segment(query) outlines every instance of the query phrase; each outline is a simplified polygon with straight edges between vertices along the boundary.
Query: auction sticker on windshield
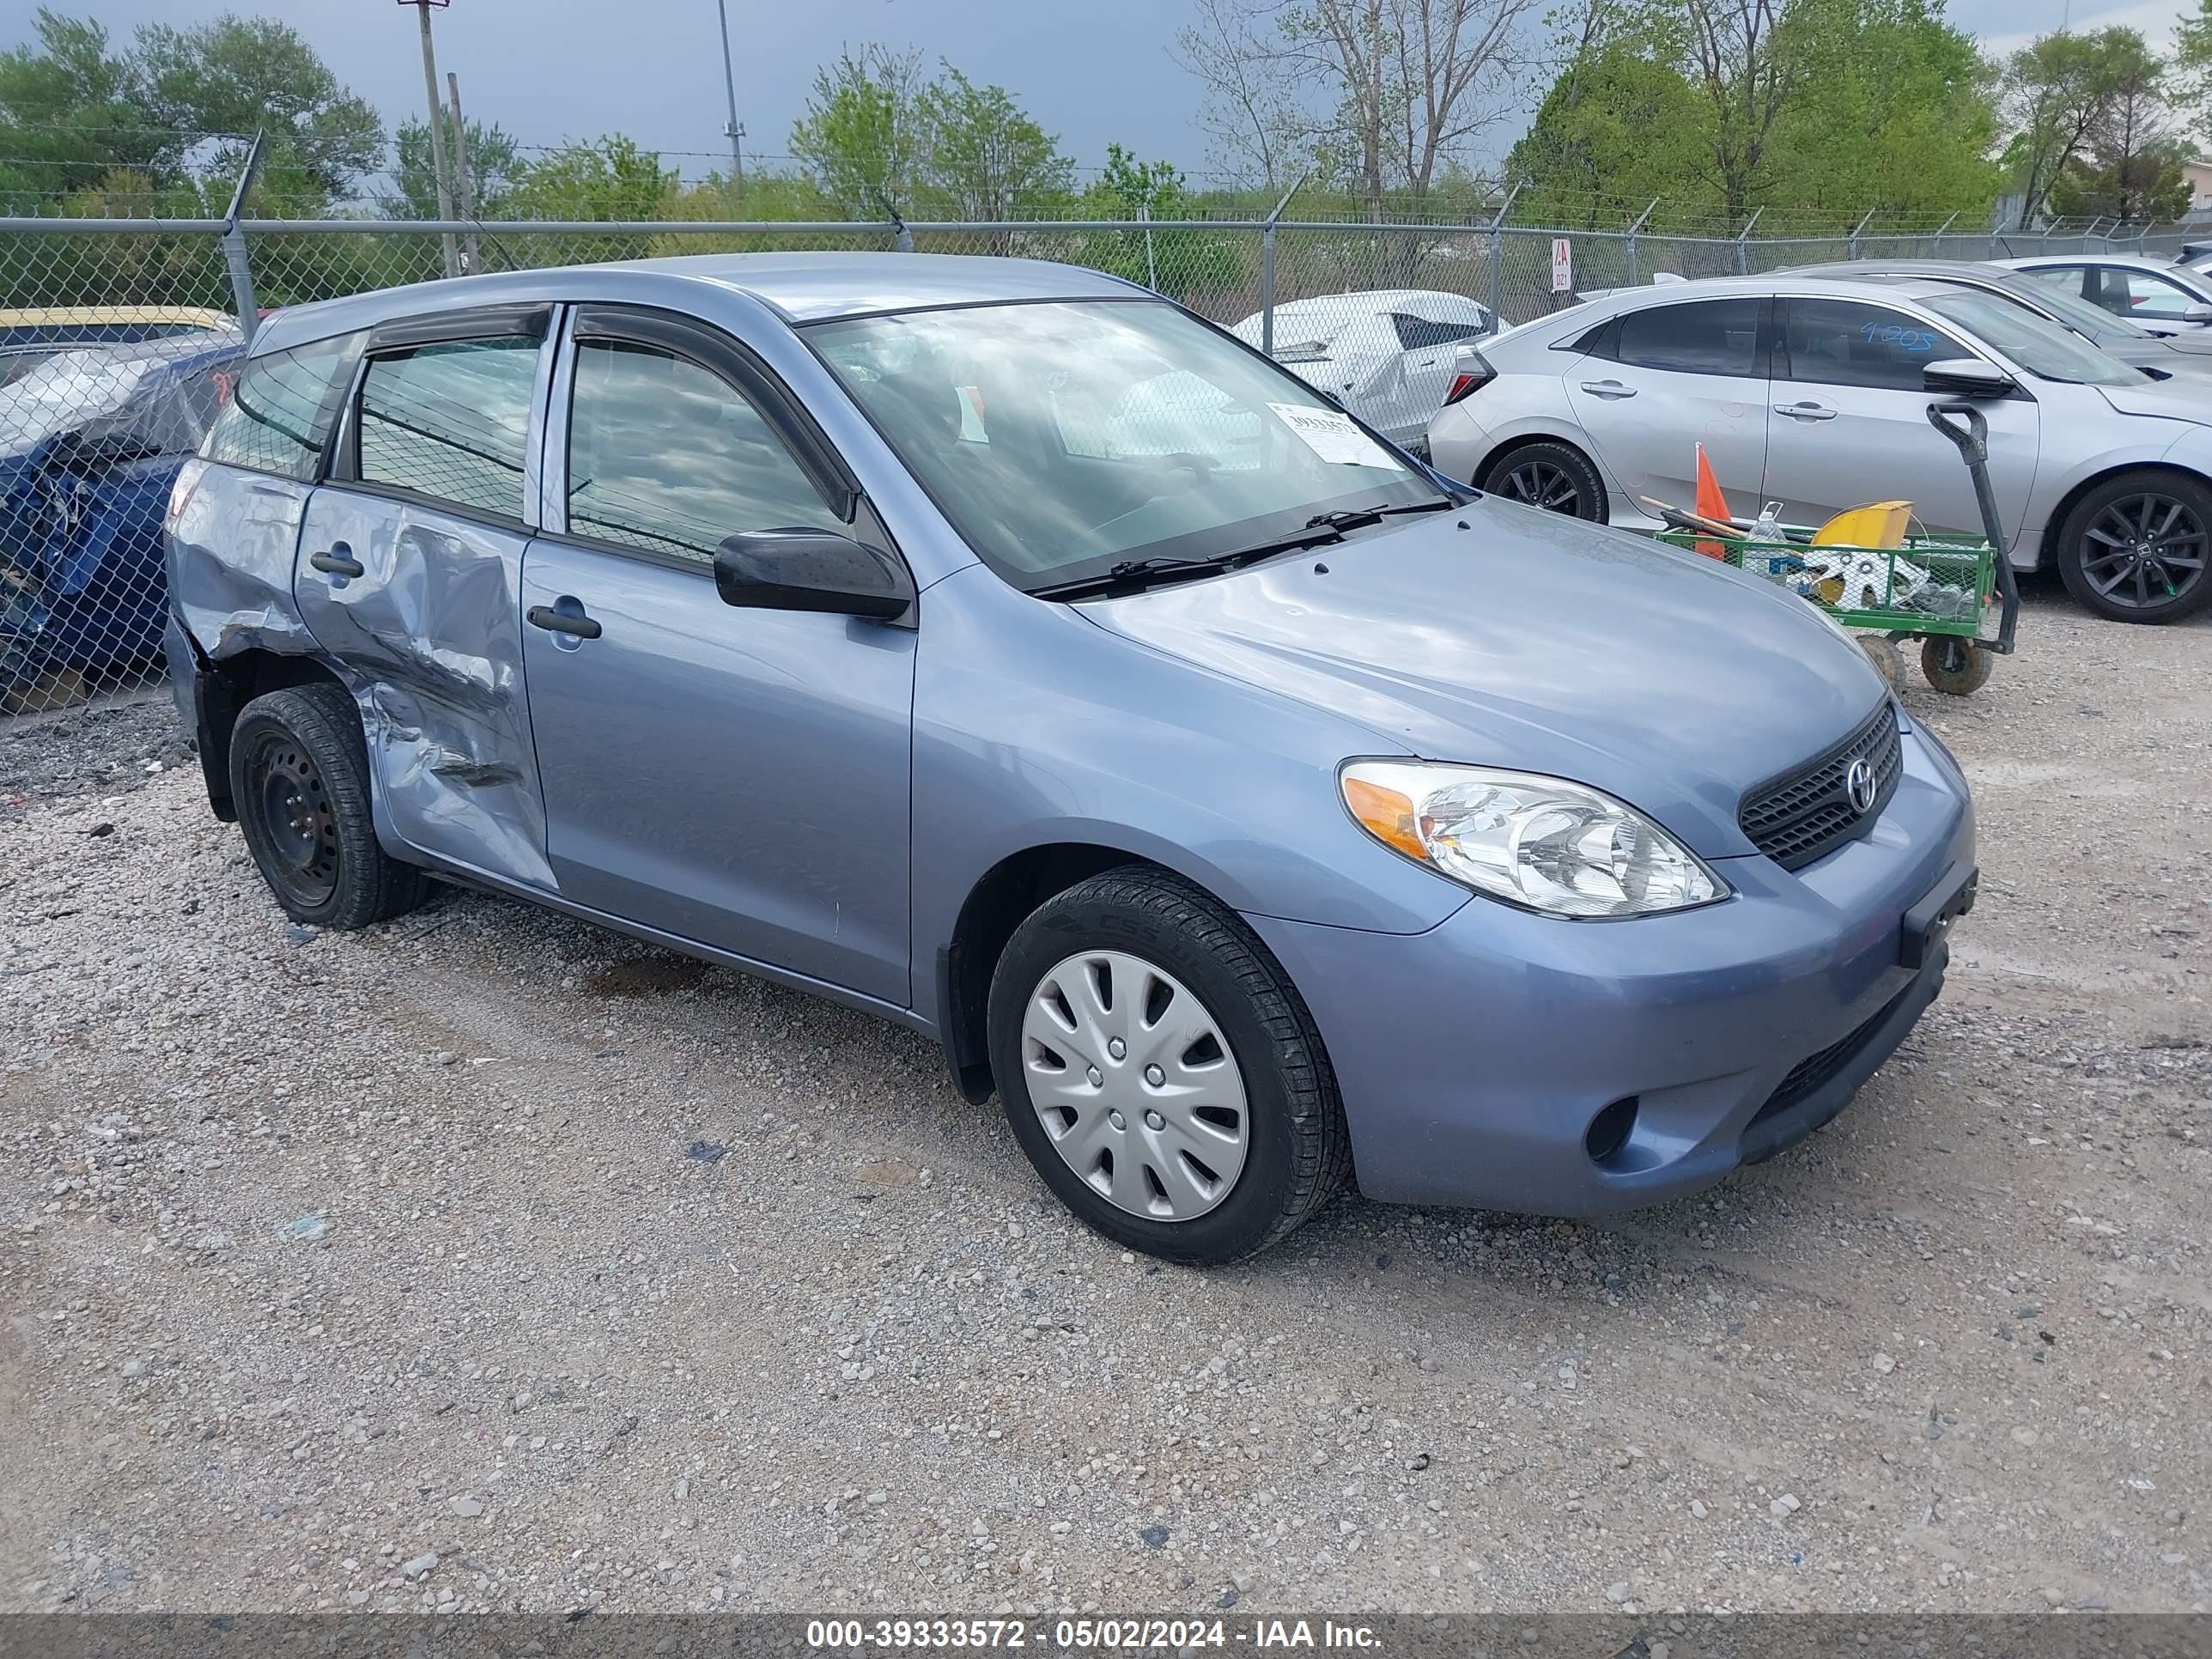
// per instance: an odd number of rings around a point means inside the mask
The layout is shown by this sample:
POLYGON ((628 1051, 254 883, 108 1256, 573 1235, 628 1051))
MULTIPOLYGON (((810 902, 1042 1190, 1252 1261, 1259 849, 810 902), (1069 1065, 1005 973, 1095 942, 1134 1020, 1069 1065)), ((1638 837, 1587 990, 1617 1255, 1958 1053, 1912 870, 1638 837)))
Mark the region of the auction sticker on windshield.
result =
POLYGON ((1340 411, 1316 407, 1270 402, 1267 406, 1322 459, 1331 463, 1363 465, 1389 470, 1403 470, 1388 451, 1361 430, 1350 416, 1340 411))

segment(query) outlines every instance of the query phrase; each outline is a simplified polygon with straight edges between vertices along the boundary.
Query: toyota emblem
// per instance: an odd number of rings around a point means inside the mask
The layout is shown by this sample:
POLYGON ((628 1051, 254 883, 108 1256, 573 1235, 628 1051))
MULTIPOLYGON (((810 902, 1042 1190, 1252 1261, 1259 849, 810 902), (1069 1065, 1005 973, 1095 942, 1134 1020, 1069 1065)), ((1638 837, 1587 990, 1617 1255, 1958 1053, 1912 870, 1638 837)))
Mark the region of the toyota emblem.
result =
POLYGON ((1871 810, 1875 803, 1877 789, 1875 770, 1868 760, 1862 758, 1854 761, 1848 769, 1845 779, 1845 787, 1848 801, 1855 814, 1863 816, 1871 810))

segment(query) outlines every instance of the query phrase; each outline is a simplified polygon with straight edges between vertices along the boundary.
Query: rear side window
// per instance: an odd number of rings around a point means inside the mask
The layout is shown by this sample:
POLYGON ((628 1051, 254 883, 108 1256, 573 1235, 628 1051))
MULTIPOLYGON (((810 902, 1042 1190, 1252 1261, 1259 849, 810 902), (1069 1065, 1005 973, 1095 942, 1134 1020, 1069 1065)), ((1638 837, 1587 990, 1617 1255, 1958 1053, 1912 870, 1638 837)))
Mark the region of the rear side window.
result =
POLYGON ((1390 319, 1401 348, 1408 350, 1442 346, 1479 337, 1483 331, 1480 325, 1462 321, 1437 321, 1401 313, 1391 313, 1390 319))
POLYGON ((1977 355, 1949 337, 1904 313, 1856 301, 1799 298, 1786 301, 1785 335, 1790 379, 1795 381, 1918 392, 1923 389, 1925 367, 1929 362, 1977 355))
POLYGON ((359 479, 437 499, 474 512, 514 520, 524 517, 523 463, 540 343, 536 338, 510 337, 428 345, 373 359, 363 377, 359 416, 359 479))
POLYGON ((709 564, 720 543, 732 534, 777 528, 845 529, 753 404, 719 374, 655 345, 594 338, 580 343, 575 360, 568 470, 567 511, 569 534, 709 564))
POLYGON ((1671 372, 1733 376, 1764 375, 1759 349, 1759 300, 1753 297, 1653 307, 1627 313, 1619 318, 1620 331, 1613 356, 1625 365, 1671 372))
POLYGON ((331 385, 345 357, 351 337, 340 337, 252 359, 238 379, 234 392, 209 432, 202 453, 213 460, 305 481, 315 477, 337 410, 331 385))

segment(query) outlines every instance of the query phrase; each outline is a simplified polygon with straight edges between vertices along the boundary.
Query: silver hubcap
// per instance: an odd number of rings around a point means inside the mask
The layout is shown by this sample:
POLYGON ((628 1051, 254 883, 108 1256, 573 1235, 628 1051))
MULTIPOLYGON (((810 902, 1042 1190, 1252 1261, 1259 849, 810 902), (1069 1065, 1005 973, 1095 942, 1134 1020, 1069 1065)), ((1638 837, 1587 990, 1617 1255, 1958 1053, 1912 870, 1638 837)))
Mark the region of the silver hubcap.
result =
POLYGON ((1153 1220, 1185 1221, 1210 1212, 1228 1196, 1242 1170, 1248 1148, 1249 1116, 1242 1074, 1215 1018, 1194 994, 1159 969, 1129 953, 1099 950, 1067 957, 1045 975, 1031 994, 1023 1022, 1024 1075, 1030 1100, 1052 1144, 1072 1170, 1117 1208, 1153 1220))

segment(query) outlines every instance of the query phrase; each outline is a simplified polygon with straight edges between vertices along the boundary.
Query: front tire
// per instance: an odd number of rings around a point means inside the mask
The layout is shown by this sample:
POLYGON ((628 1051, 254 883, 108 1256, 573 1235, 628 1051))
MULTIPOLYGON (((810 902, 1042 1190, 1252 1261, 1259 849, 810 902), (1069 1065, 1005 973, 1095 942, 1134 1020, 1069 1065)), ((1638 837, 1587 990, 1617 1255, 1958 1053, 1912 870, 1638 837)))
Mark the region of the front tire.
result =
POLYGON ((1516 446, 1492 459, 1476 484, 1486 493, 1587 521, 1605 523, 1609 516, 1605 487, 1593 464, 1580 451, 1563 442, 1547 441, 1516 446))
POLYGON ((232 796, 249 850, 277 903, 295 922, 338 929, 362 928, 413 909, 422 899, 427 880, 422 869, 391 859, 377 842, 371 814, 367 759, 358 711, 351 696, 337 685, 321 684, 278 690, 254 699, 241 711, 232 733, 229 755, 232 796))
POLYGON ((2183 474, 2144 469, 2122 474, 2090 489, 2069 514, 2059 532, 2057 561, 2063 584, 2076 602, 2100 617, 2148 625, 2181 620, 2212 602, 2212 577, 2207 571, 2208 534, 2212 532, 2212 489, 2183 474))
POLYGON ((1218 1266, 1255 1254, 1301 1224, 1340 1187, 1350 1166, 1350 1140, 1326 1056, 1305 1006, 1264 945, 1231 914, 1199 890, 1166 873, 1133 866, 1101 874, 1046 902, 1018 928, 997 964, 989 996, 989 1043, 994 1072, 1012 1132, 1044 1182, 1088 1225, 1121 1244, 1180 1263, 1218 1266))

